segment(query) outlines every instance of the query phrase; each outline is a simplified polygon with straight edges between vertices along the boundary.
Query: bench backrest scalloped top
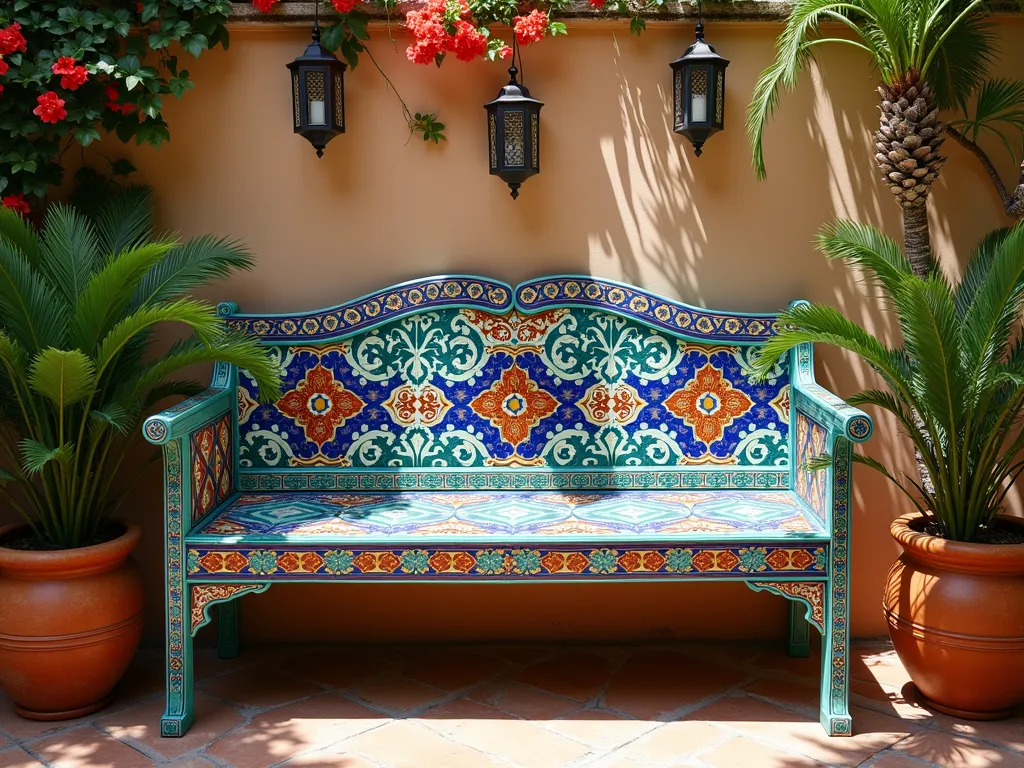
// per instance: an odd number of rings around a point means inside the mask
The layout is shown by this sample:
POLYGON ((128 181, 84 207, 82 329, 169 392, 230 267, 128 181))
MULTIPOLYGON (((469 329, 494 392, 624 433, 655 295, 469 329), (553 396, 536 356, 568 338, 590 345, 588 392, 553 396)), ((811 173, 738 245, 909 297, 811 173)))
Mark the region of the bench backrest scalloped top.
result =
POLYGON ((752 383, 750 363, 756 348, 773 334, 776 316, 703 311, 626 286, 586 277, 560 276, 533 280, 516 287, 474 277, 440 277, 403 284, 328 310, 292 315, 227 315, 229 325, 258 335, 274 350, 284 375, 283 396, 276 404, 260 404, 254 381, 241 371, 238 392, 238 483, 241 489, 480 489, 707 488, 788 488, 790 455, 790 376, 785 364, 767 381, 752 383))

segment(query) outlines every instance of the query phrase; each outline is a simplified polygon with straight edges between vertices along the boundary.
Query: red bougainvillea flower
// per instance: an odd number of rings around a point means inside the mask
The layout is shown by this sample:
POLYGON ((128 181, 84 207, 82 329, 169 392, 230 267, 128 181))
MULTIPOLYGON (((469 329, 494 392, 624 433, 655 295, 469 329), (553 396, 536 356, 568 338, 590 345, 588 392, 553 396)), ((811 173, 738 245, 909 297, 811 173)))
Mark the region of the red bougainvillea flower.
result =
POLYGON ((84 66, 76 66, 74 58, 69 57, 61 57, 52 66, 52 73, 62 75, 61 82, 61 87, 70 90, 75 90, 88 80, 88 74, 84 66))
POLYGON ((505 59, 509 57, 512 53, 512 47, 505 45, 498 49, 498 54, 501 59, 505 59))
POLYGON ((131 103, 119 103, 120 95, 116 87, 112 84, 108 84, 105 89, 105 93, 107 100, 105 103, 106 108, 114 112, 118 112, 127 115, 136 111, 136 105, 131 103))
POLYGON ((7 55, 19 51, 23 52, 27 51, 27 43, 25 37, 20 33, 21 28, 19 23, 16 22, 9 25, 7 28, 0 30, 0 55, 7 55))
POLYGON ((55 124, 64 119, 68 112, 64 109, 65 101, 58 96, 56 92, 48 91, 37 98, 37 107, 32 111, 35 115, 39 116, 42 122, 55 124))
POLYGON ((277 0, 252 0, 252 4, 256 9, 262 13, 266 13, 270 11, 274 5, 279 1, 277 0))
POLYGON ((361 0, 331 0, 334 9, 340 13, 350 13, 353 9, 361 0))
POLYGON ((487 52, 487 39, 477 28, 467 21, 459 20, 456 24, 456 33, 452 38, 449 48, 459 60, 468 62, 481 57, 487 52))
POLYGON ((7 73, 9 69, 9 64, 0 57, 0 76, 1 76, 7 73))
POLYGON ((595 8, 599 9, 604 7, 606 0, 589 0, 590 5, 595 8))
POLYGON ((25 199, 23 194, 4 196, 1 201, 4 207, 8 208, 26 217, 31 212, 30 206, 25 199))
POLYGON ((519 44, 526 45, 542 40, 547 31, 548 19, 546 12, 535 10, 525 16, 515 16, 514 21, 514 30, 519 44))

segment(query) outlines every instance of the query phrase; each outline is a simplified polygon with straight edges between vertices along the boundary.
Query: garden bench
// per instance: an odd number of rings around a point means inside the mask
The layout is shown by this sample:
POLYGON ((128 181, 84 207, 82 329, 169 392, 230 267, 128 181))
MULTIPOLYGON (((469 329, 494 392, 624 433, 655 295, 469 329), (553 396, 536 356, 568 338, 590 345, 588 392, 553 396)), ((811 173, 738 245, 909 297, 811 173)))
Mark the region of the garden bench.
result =
POLYGON ((261 337, 283 370, 283 397, 262 405, 254 381, 243 371, 219 364, 210 389, 145 421, 147 439, 163 446, 165 467, 167 642, 165 736, 183 736, 193 720, 193 637, 218 603, 221 654, 238 654, 237 598, 279 582, 332 581, 484 582, 728 580, 782 595, 790 602, 789 649, 795 656, 809 653, 809 625, 823 633, 821 721, 830 735, 849 735, 848 654, 851 443, 868 439, 871 419, 814 384, 811 347, 799 347, 764 381, 751 381, 751 360, 775 330, 776 316, 700 310, 629 286, 582 276, 543 277, 513 287, 483 278, 456 276, 413 281, 325 310, 287 315, 246 315, 228 303, 218 308, 228 326, 261 337), (828 452, 832 467, 809 471, 805 462, 828 452))

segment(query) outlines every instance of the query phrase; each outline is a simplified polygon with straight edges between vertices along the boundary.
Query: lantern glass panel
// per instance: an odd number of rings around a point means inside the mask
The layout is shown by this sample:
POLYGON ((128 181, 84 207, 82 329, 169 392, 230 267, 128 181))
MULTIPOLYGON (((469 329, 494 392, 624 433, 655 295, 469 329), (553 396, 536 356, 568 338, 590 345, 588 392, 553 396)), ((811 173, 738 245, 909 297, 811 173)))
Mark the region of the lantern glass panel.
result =
POLYGON ((683 124, 683 85, 684 69, 681 67, 674 71, 674 119, 677 126, 683 124))
POLYGON ((688 118, 690 123, 699 122, 707 122, 708 116, 708 71, 704 68, 695 68, 690 71, 690 108, 688 118))
POLYGON ((300 110, 299 87, 299 75, 297 71, 292 71, 292 78, 293 100, 294 122, 294 126, 296 129, 300 127, 300 110))
POLYGON ((306 72, 307 113, 309 125, 326 125, 326 109, 325 76, 323 70, 315 69, 306 72))
POLYGON ((507 110, 504 115, 504 165, 525 167, 524 127, 523 110, 507 110))
POLYGON ((720 125, 723 123, 724 109, 724 71, 720 68, 717 73, 717 85, 715 93, 715 122, 720 125))
POLYGON ((495 115, 492 111, 489 115, 489 136, 490 158, 490 167, 493 172, 497 167, 496 121, 495 115))
POLYGON ((344 112, 343 79, 343 75, 341 71, 334 73, 333 82, 333 99, 334 123, 338 130, 344 130, 345 123, 344 112))
POLYGON ((534 171, 539 171, 539 115, 535 112, 531 112, 531 166, 534 171))

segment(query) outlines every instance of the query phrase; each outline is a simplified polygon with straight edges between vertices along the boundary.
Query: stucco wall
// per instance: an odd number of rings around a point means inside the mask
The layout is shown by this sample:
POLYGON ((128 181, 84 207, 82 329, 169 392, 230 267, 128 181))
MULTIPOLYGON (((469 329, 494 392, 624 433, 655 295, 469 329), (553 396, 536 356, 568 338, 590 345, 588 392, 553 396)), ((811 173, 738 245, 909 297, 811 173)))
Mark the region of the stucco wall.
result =
MULTIPOLYGON (((347 77, 348 133, 332 142, 322 160, 291 130, 289 86, 284 65, 303 50, 308 34, 301 30, 237 29, 229 53, 214 52, 190 67, 198 88, 166 109, 174 140, 158 151, 103 143, 104 154, 127 154, 139 167, 138 179, 156 187, 161 224, 189 235, 210 231, 241 236, 259 257, 258 269, 206 290, 208 298, 236 300, 245 310, 287 311, 334 304, 391 283, 434 273, 469 272, 515 282, 545 273, 578 272, 619 279, 700 305, 737 310, 775 310, 796 297, 835 303, 884 338, 894 332, 855 279, 814 252, 811 239, 821 223, 837 215, 869 221, 899 235, 899 219, 890 195, 875 179, 867 130, 876 122, 875 74, 854 49, 828 50, 795 95, 786 96, 766 138, 770 180, 755 182, 743 129, 746 103, 758 72, 770 62, 778 24, 709 23, 707 37, 729 59, 726 130, 709 141, 701 159, 669 129, 669 64, 692 38, 690 25, 653 25, 639 40, 622 25, 575 24, 568 38, 546 41, 525 51, 525 82, 546 105, 542 114, 542 174, 526 183, 515 203, 503 184, 487 175, 483 102, 491 99, 506 75, 501 65, 446 63, 440 70, 406 63, 401 33, 392 47, 383 28, 374 33, 373 52, 414 111, 440 109, 449 141, 438 147, 408 140, 398 102, 367 59, 347 77)), ((785 613, 783 599, 750 592, 743 585, 404 585, 285 585, 244 600, 246 634, 256 639, 330 640, 519 638, 780 637, 785 613)), ((879 603, 886 570, 899 551, 886 531, 905 503, 866 469, 856 471, 852 564, 852 629, 859 636, 885 634, 879 603)), ((959 147, 948 144, 951 160, 934 195, 933 220, 936 245, 948 263, 1004 218, 981 170, 959 147)), ((139 554, 148 582, 150 640, 162 632, 161 495, 155 470, 140 486, 131 511, 147 531, 139 554)), ((870 381, 866 370, 838 352, 822 351, 818 379, 843 396, 870 381)), ((867 449, 881 458, 901 457, 891 424, 881 423, 867 449)), ((1005 72, 1024 73, 1024 47, 1006 43, 1005 72)), ((1001 26, 1005 41, 1020 40, 1024 24, 1009 20, 1001 26)))

